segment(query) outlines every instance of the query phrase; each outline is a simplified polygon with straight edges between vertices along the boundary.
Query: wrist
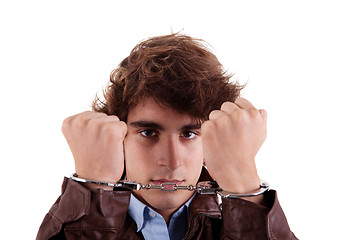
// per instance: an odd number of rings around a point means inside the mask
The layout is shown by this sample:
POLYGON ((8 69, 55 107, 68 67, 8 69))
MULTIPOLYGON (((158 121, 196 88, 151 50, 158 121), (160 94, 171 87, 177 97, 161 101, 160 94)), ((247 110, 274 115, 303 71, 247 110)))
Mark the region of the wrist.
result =
POLYGON ((226 189, 220 188, 220 191, 218 191, 219 195, 226 198, 236 198, 247 197, 251 197, 260 195, 269 190, 269 185, 267 182, 263 181, 261 181, 261 182, 255 190, 251 191, 244 192, 234 191, 227 191, 226 189))
POLYGON ((121 177, 121 174, 111 173, 113 172, 105 170, 101 171, 92 170, 90 171, 77 170, 75 167, 76 176, 80 178, 89 179, 96 181, 112 183, 116 183, 121 177))
POLYGON ((94 178, 86 178, 76 173, 75 173, 70 176, 70 178, 73 180, 80 183, 82 185, 91 190, 98 189, 109 190, 113 190, 113 188, 116 183, 116 181, 110 181, 98 180, 94 178))
POLYGON ((226 178, 222 178, 216 179, 217 182, 221 188, 225 191, 231 192, 239 194, 244 194, 258 190, 261 183, 261 181, 258 175, 256 170, 252 171, 248 170, 249 171, 235 172, 233 173, 229 170, 226 178))
POLYGON ((245 194, 257 191, 259 188, 261 182, 259 178, 251 180, 239 181, 233 180, 231 185, 229 184, 226 185, 228 186, 224 186, 220 185, 221 188, 229 192, 231 192, 239 194, 245 194))
POLYGON ((264 181, 261 181, 261 183, 255 191, 244 193, 235 192, 231 192, 223 190, 217 192, 218 195, 222 198, 238 199, 242 199, 248 201, 253 202, 260 205, 266 206, 266 203, 265 198, 263 194, 267 191, 269 190, 269 184, 264 181))

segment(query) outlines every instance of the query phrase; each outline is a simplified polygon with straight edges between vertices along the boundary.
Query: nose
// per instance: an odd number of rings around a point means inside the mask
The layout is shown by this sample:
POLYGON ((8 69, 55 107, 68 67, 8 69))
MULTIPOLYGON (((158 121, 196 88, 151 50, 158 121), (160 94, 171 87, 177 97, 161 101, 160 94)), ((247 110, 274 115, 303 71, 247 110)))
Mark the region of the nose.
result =
POLYGON ((176 136, 169 136, 163 139, 161 140, 163 140, 159 146, 160 148, 158 152, 159 152, 158 165, 161 166, 168 168, 170 170, 174 170, 181 166, 182 164, 182 154, 183 152, 181 142, 180 142, 178 137, 176 136))

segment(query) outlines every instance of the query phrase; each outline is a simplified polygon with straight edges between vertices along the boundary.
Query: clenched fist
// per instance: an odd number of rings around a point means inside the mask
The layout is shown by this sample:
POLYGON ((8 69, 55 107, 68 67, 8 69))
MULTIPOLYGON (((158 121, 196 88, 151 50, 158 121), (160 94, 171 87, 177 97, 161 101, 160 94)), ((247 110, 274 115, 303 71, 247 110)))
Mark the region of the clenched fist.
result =
POLYGON ((234 103, 230 102, 223 103, 220 110, 212 111, 209 116, 209 120, 204 122, 202 126, 202 136, 205 162, 210 174, 218 183, 221 188, 227 191, 238 193, 247 193, 255 191, 259 188, 260 182, 255 163, 255 156, 266 138, 266 125, 267 115, 265 110, 257 110, 250 102, 243 98, 238 98, 234 103))
POLYGON ((117 182, 123 174, 124 166, 123 141, 127 131, 127 126, 125 122, 119 120, 119 118, 115 116, 109 116, 103 113, 87 111, 70 117, 65 119, 62 126, 62 131, 72 152, 75 163, 75 170, 79 177, 95 180, 109 182, 117 182))

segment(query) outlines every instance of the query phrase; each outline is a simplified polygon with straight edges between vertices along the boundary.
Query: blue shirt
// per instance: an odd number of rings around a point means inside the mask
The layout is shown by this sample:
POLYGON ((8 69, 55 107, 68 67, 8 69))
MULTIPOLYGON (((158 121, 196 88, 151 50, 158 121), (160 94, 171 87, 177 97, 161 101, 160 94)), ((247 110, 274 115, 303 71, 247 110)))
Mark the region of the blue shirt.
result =
POLYGON ((158 213, 138 200, 132 193, 131 196, 128 211, 129 214, 137 224, 137 232, 141 231, 143 235, 146 240, 179 240, 183 239, 185 235, 187 230, 188 216, 188 209, 191 202, 194 196, 189 199, 186 203, 173 214, 171 218, 168 227, 163 217, 158 213))

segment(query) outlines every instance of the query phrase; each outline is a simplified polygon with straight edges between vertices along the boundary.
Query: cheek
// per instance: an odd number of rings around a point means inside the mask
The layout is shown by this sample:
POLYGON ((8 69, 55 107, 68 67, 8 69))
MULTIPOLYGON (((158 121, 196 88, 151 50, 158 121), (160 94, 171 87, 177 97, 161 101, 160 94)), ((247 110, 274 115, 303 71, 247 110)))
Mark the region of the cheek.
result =
POLYGON ((202 162, 203 157, 204 153, 203 155, 203 148, 202 141, 200 140, 196 142, 196 143, 192 145, 190 149, 188 149, 188 153, 190 157, 194 160, 201 159, 202 162))
POLYGON ((143 151, 140 145, 137 143, 135 138, 129 138, 127 137, 124 142, 124 155, 126 170, 126 174, 129 179, 134 178, 139 178, 138 173, 145 172, 145 170, 149 168, 148 164, 147 166, 149 156, 146 153, 146 151, 143 151))
POLYGON ((157 152, 156 153, 156 148, 150 146, 153 146, 149 144, 148 144, 138 137, 136 136, 132 136, 130 137, 125 139, 124 144, 124 153, 125 161, 129 161, 130 162, 126 164, 142 164, 140 165, 147 164, 151 164, 152 159, 154 159, 153 156, 156 156, 157 152))
POLYGON ((187 151, 186 156, 187 154, 186 160, 186 164, 189 170, 190 171, 197 172, 199 168, 201 170, 203 163, 203 158, 204 158, 202 142, 200 141, 199 141, 190 148, 187 151))

